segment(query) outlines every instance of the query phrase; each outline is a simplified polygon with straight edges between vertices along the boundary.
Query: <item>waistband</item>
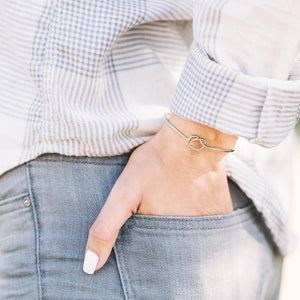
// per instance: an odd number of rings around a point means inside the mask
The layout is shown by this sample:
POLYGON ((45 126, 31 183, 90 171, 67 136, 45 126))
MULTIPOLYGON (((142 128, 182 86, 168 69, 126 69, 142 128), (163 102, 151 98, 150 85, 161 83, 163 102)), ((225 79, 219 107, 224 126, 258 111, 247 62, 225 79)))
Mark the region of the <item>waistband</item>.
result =
MULTIPOLYGON (((135 148, 125 153, 119 155, 109 156, 96 157, 80 156, 70 156, 57 153, 44 153, 33 159, 23 164, 16 167, 8 172, 4 174, 0 177, 0 189, 6 185, 10 182, 18 182, 18 187, 26 186, 26 165, 35 162, 59 162, 80 163, 84 164, 107 165, 118 165, 125 166, 128 161, 130 156, 135 149, 135 148), (24 181, 21 185, 18 181, 24 181)), ((232 200, 234 209, 239 207, 243 207, 252 202, 244 192, 240 188, 230 177, 227 177, 229 189, 232 196, 232 200)), ((18 189, 17 187, 14 188, 18 189)))
MULTIPOLYGON (((47 161, 52 162, 50 161, 58 162, 56 161, 66 162, 83 163, 87 163, 105 165, 105 164, 110 165, 126 165, 131 154, 135 148, 128 152, 118 155, 112 156, 98 157, 76 156, 68 156, 56 153, 46 153, 41 155, 34 159, 36 161, 47 161)), ((234 209, 241 207, 243 207, 252 202, 240 188, 237 184, 230 179, 230 177, 227 177, 229 189, 232 196, 232 200, 234 209)))
POLYGON ((132 153, 136 148, 136 147, 129 151, 118 155, 96 157, 84 156, 71 156, 58 153, 44 153, 40 155, 32 160, 30 161, 55 161, 76 162, 100 164, 126 164, 129 158, 132 153))

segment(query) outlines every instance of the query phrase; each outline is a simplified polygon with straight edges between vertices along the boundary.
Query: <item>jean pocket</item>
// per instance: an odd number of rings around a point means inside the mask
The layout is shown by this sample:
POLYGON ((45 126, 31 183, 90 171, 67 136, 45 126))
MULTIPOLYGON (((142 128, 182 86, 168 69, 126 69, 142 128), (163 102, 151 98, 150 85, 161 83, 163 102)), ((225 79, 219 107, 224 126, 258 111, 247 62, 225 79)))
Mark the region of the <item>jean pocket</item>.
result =
POLYGON ((0 199, 0 217, 4 215, 8 214, 21 209, 28 209, 31 205, 31 200, 29 194, 30 193, 24 193, 4 199, 0 199))
POLYGON ((222 230, 231 229, 236 226, 242 226, 243 223, 260 216, 252 202, 243 207, 238 208, 229 213, 213 215, 191 216, 156 215, 138 214, 134 214, 125 222, 124 231, 126 228, 137 230, 155 230, 153 231, 162 230, 179 230, 186 231, 194 230, 198 231, 213 230, 222 230))
POLYGON ((242 208, 239 208, 229 213, 221 215, 184 217, 180 216, 132 215, 125 223, 121 229, 114 247, 117 259, 125 293, 128 299, 198 299, 237 299, 243 295, 237 293, 243 290, 248 291, 251 298, 244 299, 256 299, 258 291, 261 266, 265 259, 255 258, 265 252, 260 248, 265 242, 264 237, 260 234, 256 219, 260 216, 252 203, 242 208), (240 267, 252 273, 257 275, 257 279, 250 283, 240 276, 240 267), (249 260, 249 253, 255 261, 249 260), (237 289, 235 285, 240 285, 241 289, 237 289), (232 279, 234 284, 230 290, 232 279))
POLYGON ((20 194, 20 195, 0 201, 0 289, 1 299, 32 299, 37 299, 37 294, 36 285, 37 275, 36 236, 34 220, 33 216, 32 205, 24 206, 23 201, 27 202, 30 197, 26 194, 20 194))
POLYGON ((0 216, 7 214, 20 209, 25 209, 31 206, 31 200, 29 196, 29 188, 27 182, 27 177, 26 170, 27 172, 26 164, 22 164, 12 169, 0 176, 0 216))

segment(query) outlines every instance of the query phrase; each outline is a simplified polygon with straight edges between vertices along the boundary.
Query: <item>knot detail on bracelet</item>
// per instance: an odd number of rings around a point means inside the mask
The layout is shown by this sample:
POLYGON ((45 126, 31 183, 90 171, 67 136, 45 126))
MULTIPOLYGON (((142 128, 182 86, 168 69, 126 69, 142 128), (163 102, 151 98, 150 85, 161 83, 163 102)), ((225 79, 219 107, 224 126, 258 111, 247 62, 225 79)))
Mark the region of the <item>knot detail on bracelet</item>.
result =
POLYGON ((207 148, 207 141, 203 138, 202 138, 197 135, 192 135, 187 138, 187 139, 189 147, 195 150, 198 150, 199 151, 205 148, 207 148), (193 141, 199 141, 202 147, 200 148, 195 147, 191 145, 192 140, 193 141))
POLYGON ((170 113, 165 113, 164 115, 165 119, 170 127, 185 139, 187 140, 188 144, 188 145, 191 149, 199 151, 205 149, 205 148, 217 151, 223 152, 227 152, 227 153, 235 151, 235 149, 228 149, 230 150, 221 149, 213 147, 207 145, 207 141, 203 138, 198 136, 199 135, 191 135, 188 137, 186 136, 181 132, 169 121, 170 113), (194 141, 199 141, 201 145, 201 147, 199 148, 192 146, 190 143, 194 141))

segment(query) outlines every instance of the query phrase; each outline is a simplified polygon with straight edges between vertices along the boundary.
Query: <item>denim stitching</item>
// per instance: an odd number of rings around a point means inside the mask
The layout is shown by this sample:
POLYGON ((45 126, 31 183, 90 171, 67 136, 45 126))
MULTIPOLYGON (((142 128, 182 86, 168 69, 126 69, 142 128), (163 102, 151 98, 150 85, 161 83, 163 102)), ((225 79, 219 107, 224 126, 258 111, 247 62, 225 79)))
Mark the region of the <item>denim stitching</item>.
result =
MULTIPOLYGON (((127 298, 128 293, 125 282, 126 280, 125 278, 126 276, 123 271, 122 268, 122 262, 123 261, 119 261, 119 256, 122 256, 122 254, 119 254, 116 248, 117 248, 117 244, 116 246, 117 240, 113 248, 115 252, 115 254, 117 265, 119 272, 120 280, 123 288, 123 292, 125 299, 125 300, 129 300, 128 296, 127 298)), ((122 239, 119 239, 121 245, 120 245, 122 249, 122 239)), ((125 264, 126 264, 126 260, 123 258, 125 260, 125 264)), ((120 259, 122 260, 122 258, 120 259)))
POLYGON ((40 226, 39 217, 37 211, 34 194, 32 186, 32 178, 30 170, 30 166, 31 167, 29 163, 26 163, 27 167, 26 170, 27 176, 27 180, 30 197, 31 198, 33 215, 35 228, 36 246, 36 265, 38 281, 38 298, 42 300, 43 294, 43 292, 41 279, 40 258, 40 226))
POLYGON ((10 197, 8 198, 0 199, 0 207, 2 204, 6 204, 8 202, 14 201, 19 199, 28 195, 28 192, 24 193, 23 193, 16 196, 10 197))
POLYGON ((198 228, 188 228, 190 227, 182 228, 178 228, 160 227, 156 227, 144 225, 140 225, 134 224, 132 228, 137 229, 151 229, 158 230, 177 231, 202 231, 217 230, 221 230, 227 228, 234 228, 239 226, 237 225, 245 224, 255 219, 259 218, 259 215, 255 215, 257 216, 253 216, 249 217, 249 219, 244 220, 234 223, 227 225, 221 226, 218 224, 215 225, 215 227, 209 228, 210 227, 198 228))
MULTIPOLYGON (((127 276, 128 278, 127 283, 130 288, 130 272, 127 271, 127 276)), ((125 267, 128 266, 127 259, 126 261, 126 256, 127 255, 123 256, 124 262, 125 267)), ((128 295, 128 299, 130 300, 130 289, 129 291, 126 287, 126 291, 128 295)), ((123 239, 121 239, 121 246, 123 246, 123 239)))
MULTIPOLYGON (((201 222, 203 221, 195 218, 204 217, 204 218, 209 217, 204 221, 208 222, 215 221, 220 221, 229 220, 240 215, 242 215, 247 212, 252 212, 250 211, 254 209, 254 205, 252 203, 244 207, 240 208, 238 208, 242 211, 235 210, 237 211, 232 211, 233 215, 220 215, 220 218, 216 215, 209 215, 197 216, 183 217, 179 216, 155 215, 151 216, 139 214, 133 214, 132 217, 142 220, 148 219, 147 220, 161 221, 180 222, 201 222), (210 218, 212 219, 207 219, 210 218)), ((260 213, 256 212, 254 212, 258 214, 260 213)))
POLYGON ((25 207, 23 204, 23 207, 20 207, 11 211, 7 212, 6 215, 8 215, 15 212, 22 211, 29 209, 30 209, 30 205, 29 207, 25 207))

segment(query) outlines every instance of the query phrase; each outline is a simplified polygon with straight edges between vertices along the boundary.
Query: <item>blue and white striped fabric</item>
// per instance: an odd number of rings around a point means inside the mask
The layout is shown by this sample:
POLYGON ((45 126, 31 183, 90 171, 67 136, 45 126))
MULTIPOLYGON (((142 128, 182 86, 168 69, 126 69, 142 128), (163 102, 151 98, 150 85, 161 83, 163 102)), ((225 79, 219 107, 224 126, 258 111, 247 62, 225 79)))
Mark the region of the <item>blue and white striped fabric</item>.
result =
POLYGON ((9 170, 44 153, 49 152, 80 156, 102 156, 122 154, 150 139, 164 123, 163 114, 167 111, 239 137, 235 152, 228 155, 227 173, 244 191, 251 198, 262 213, 281 252, 285 255, 291 248, 292 240, 288 222, 288 201, 290 197, 290 169, 283 170, 281 157, 291 157, 291 147, 293 139, 292 130, 299 117, 300 97, 300 70, 299 66, 300 40, 300 1, 268 0, 198 0, 119 0, 48 0, 32 1, 0 0, 0 175, 9 170), (284 179, 285 193, 278 189, 278 179, 284 179), (271 157, 273 174, 267 172, 271 157))

